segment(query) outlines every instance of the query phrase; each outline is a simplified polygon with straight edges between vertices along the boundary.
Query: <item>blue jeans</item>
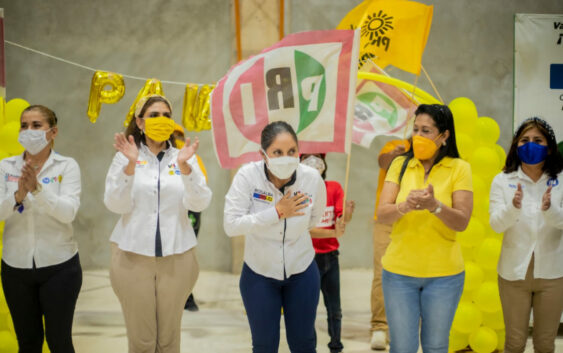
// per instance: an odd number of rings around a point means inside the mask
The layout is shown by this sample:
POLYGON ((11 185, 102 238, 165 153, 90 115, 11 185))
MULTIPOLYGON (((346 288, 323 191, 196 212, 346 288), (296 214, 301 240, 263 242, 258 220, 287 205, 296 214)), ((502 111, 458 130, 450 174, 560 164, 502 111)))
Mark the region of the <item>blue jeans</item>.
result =
POLYGON ((292 353, 316 353, 316 336, 314 326, 319 297, 320 285, 319 272, 314 260, 303 273, 295 274, 284 280, 278 280, 266 277, 256 273, 244 263, 239 285, 243 301, 247 314, 252 336, 253 353, 277 353, 279 345, 281 310, 283 308, 287 342, 292 353))
POLYGON ((418 349, 420 322, 420 340, 424 353, 448 353, 449 334, 454 315, 462 293, 464 282, 464 272, 451 276, 423 278, 404 276, 383 270, 382 279, 385 307, 388 321, 390 337, 390 353, 416 353, 418 349))
POLYGON ((342 316, 340 296, 340 286, 338 250, 327 253, 322 253, 316 254, 315 258, 320 274, 320 284, 324 302, 327 312, 328 332, 331 339, 328 345, 331 353, 341 352, 343 348, 341 340, 341 322, 342 316))

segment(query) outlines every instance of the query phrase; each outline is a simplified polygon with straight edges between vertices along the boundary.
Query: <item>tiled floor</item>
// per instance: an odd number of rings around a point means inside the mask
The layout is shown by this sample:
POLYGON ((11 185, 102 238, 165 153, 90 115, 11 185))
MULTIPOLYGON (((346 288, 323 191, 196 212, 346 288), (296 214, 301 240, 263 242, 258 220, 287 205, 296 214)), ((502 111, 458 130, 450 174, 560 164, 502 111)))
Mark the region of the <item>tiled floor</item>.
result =
MULTIPOLYGON (((195 313, 185 312, 182 323, 182 352, 213 353, 227 352, 232 353, 251 353, 250 334, 238 288, 238 276, 225 273, 209 272, 201 272, 194 293, 201 310, 195 313)), ((76 351, 82 353, 127 353, 127 342, 124 324, 119 303, 109 284, 109 275, 107 271, 86 271, 81 294, 78 301, 74 327, 74 339, 76 351)), ((371 283, 371 270, 343 270, 341 276, 343 319, 343 341, 346 353, 369 353, 369 333, 370 305, 369 294, 371 283)), ((326 345, 328 341, 324 307, 321 302, 319 306, 317 322, 318 353, 328 352, 326 345)), ((280 353, 289 352, 282 328, 280 347, 280 353)), ((558 338, 556 345, 556 352, 563 352, 563 338, 558 338)), ((525 352, 533 352, 530 341, 525 352)))

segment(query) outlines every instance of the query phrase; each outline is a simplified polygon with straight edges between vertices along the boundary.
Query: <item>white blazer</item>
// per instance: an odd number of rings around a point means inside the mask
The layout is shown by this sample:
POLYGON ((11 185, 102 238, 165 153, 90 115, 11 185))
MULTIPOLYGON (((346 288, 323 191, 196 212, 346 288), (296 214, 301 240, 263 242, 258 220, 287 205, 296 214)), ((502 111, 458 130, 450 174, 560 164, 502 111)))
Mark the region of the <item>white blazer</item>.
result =
POLYGON ((245 235, 245 246, 244 261, 253 271, 267 277, 283 281, 285 272, 286 278, 305 271, 313 260, 315 255, 309 230, 315 227, 323 215, 326 204, 326 191, 325 184, 317 170, 301 164, 297 168, 295 181, 292 185, 286 186, 283 194, 266 177, 264 161, 250 163, 242 166, 235 176, 231 186, 225 198, 224 221, 224 228, 228 236, 245 235), (301 210, 305 215, 292 217, 285 219, 279 219, 274 205, 287 193, 295 194, 298 192, 305 194, 310 198, 308 207, 301 210))
POLYGON ((3 239, 3 251, 2 258, 9 266, 28 269, 32 268, 34 259, 37 268, 60 264, 72 258, 78 251, 78 247, 73 235, 72 223, 77 213, 80 203, 81 184, 79 167, 74 159, 62 156, 52 151, 36 178, 43 189, 35 195, 28 193, 23 202, 23 208, 17 209, 14 194, 18 188, 18 183, 24 162, 23 154, 0 160, 0 220, 5 220, 3 239))
POLYGON ((111 234, 110 240, 123 250, 146 256, 155 256, 155 239, 158 215, 159 221, 163 256, 182 253, 196 246, 197 242, 192 226, 187 214, 188 210, 199 212, 207 208, 210 203, 212 194, 199 167, 195 155, 188 161, 193 171, 188 175, 182 175, 177 164, 178 149, 171 147, 167 149, 161 161, 142 143, 134 174, 128 177, 123 171, 129 160, 120 152, 116 153, 106 178, 104 202, 109 211, 122 215, 111 234))
POLYGON ((507 174, 503 173, 498 174, 493 180, 490 193, 490 206, 489 210, 491 227, 498 233, 504 232, 502 250, 498 266, 498 272, 501 277, 509 281, 524 280, 533 253, 534 255, 534 278, 551 279, 563 277, 563 173, 559 173, 558 179, 551 179, 544 173, 537 182, 533 182, 519 167, 518 171, 507 174), (519 182, 522 186, 523 194, 522 205, 520 209, 514 208, 512 201, 519 182), (552 185, 550 208, 545 211, 541 210, 542 197, 548 187, 548 183, 552 185))

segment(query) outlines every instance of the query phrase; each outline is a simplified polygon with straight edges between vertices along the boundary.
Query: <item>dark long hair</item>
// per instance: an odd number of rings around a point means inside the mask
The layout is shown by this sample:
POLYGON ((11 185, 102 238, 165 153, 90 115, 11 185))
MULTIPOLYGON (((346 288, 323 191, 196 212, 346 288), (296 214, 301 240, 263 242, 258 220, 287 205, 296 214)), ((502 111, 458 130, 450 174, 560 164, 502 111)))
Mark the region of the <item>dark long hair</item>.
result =
POLYGON ((290 125, 284 121, 276 121, 271 123, 264 127, 261 133, 261 147, 265 152, 270 146, 278 135, 282 133, 289 133, 293 138, 298 145, 298 139, 296 133, 290 125))
MULTIPOLYGON (((430 116, 434 122, 440 134, 449 131, 449 138, 444 142, 447 144, 439 146, 438 154, 433 163, 432 167, 435 165, 445 157, 459 158, 460 156, 457 147, 453 115, 447 105, 434 104, 430 105, 426 104, 420 104, 415 112, 415 118, 422 114, 426 114, 430 116)), ((414 148, 411 148, 402 155, 406 157, 400 172, 399 181, 401 180, 409 161, 414 157, 414 148)))
MULTIPOLYGON (((136 117, 142 118, 148 108, 153 104, 158 102, 162 102, 166 104, 171 112, 172 110, 168 100, 161 96, 155 95, 147 99, 142 108, 138 116, 133 118, 127 127, 125 131, 125 137, 127 138, 132 135, 138 148, 141 142, 146 145, 146 140, 145 135, 139 128, 136 123, 136 117)), ((172 133, 168 141, 172 147, 176 147, 175 139, 172 133)))
POLYGON ((526 132, 535 127, 546 138, 548 145, 548 154, 542 168, 542 170, 552 178, 556 178, 559 173, 563 170, 563 158, 558 148, 554 132, 550 125, 543 119, 536 117, 531 117, 533 118, 526 119, 520 126, 514 135, 506 160, 503 170, 507 174, 518 170, 522 163, 517 152, 519 141, 526 132))

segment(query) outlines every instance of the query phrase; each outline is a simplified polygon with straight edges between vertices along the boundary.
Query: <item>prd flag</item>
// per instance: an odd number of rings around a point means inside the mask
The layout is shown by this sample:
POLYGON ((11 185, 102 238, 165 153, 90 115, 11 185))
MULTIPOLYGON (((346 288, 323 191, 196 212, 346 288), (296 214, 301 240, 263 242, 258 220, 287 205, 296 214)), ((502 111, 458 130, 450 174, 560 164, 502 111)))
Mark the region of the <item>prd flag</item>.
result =
POLYGON ((270 122, 281 120, 288 122, 298 134, 300 152, 305 153, 337 152, 348 153, 350 149, 357 74, 359 32, 350 30, 329 30, 297 33, 287 36, 275 45, 236 65, 219 81, 211 96, 211 117, 215 150, 221 167, 234 168, 243 163, 259 160, 261 130, 270 122))
MULTIPOLYGON (((357 82, 355 112, 353 126, 352 143, 368 148, 375 137, 380 136, 393 136, 401 138, 405 138, 408 119, 412 117, 417 107, 417 103, 411 99, 407 93, 403 90, 394 86, 385 83, 369 80, 362 79, 357 82)), ((362 66, 361 71, 369 72, 379 74, 384 74, 386 73, 374 64, 369 61, 362 66)))
POLYGON ((431 26, 433 7, 412 1, 400 0, 366 0, 348 13, 342 20, 337 29, 361 29, 360 52, 360 60, 363 61, 370 58, 378 65, 384 69, 387 65, 392 65, 403 70, 420 75, 422 57, 431 26))

